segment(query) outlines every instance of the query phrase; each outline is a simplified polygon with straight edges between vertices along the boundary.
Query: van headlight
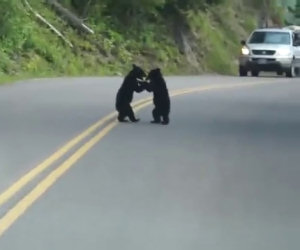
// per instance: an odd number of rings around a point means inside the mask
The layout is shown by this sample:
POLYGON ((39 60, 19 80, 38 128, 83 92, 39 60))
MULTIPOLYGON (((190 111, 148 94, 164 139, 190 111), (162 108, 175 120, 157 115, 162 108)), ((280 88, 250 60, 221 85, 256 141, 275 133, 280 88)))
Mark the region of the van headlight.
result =
POLYGON ((283 56, 290 56, 292 54, 290 49, 288 48, 281 48, 277 50, 278 55, 283 56))
POLYGON ((245 45, 244 47, 242 47, 241 51, 242 55, 249 55, 250 53, 249 47, 248 49, 245 45))

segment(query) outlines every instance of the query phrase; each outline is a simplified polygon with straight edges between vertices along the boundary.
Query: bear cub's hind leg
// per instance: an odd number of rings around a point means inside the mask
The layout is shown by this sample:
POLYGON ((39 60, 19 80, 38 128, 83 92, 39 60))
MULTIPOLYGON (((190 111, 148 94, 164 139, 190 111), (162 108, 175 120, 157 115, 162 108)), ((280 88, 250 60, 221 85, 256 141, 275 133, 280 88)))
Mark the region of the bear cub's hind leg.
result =
POLYGON ((139 122, 137 121, 141 120, 136 118, 132 109, 130 105, 127 110, 127 113, 129 118, 131 122, 139 122))
POLYGON ((164 115, 163 118, 162 124, 164 125, 168 125, 169 123, 169 116, 168 115, 164 115))
POLYGON ((156 124, 161 123, 161 118, 157 108, 156 108, 152 111, 153 119, 155 120, 151 121, 151 123, 155 123, 156 124))

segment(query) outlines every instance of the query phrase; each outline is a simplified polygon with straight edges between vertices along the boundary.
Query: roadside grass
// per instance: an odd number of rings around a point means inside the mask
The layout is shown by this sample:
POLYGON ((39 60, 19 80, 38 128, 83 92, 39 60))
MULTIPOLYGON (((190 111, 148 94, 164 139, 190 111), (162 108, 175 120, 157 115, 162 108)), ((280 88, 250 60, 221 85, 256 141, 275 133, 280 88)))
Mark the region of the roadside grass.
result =
MULTIPOLYGON (((35 9, 61 31, 73 44, 75 48, 70 48, 47 28, 41 24, 25 9, 20 0, 4 0, 5 8, 0 10, 0 22, 4 24, 0 28, 0 83, 10 82, 21 79, 58 76, 82 76, 123 75, 130 69, 132 63, 136 63, 148 70, 155 67, 162 67, 164 74, 188 74, 190 70, 190 65, 186 57, 180 53, 173 36, 173 32, 168 21, 162 15, 157 15, 151 19, 135 20, 130 29, 125 25, 108 17, 104 17, 94 14, 88 21, 89 25, 95 30, 95 35, 80 35, 71 28, 40 0, 31 0, 30 2, 35 9)), ((208 7, 201 11, 189 11, 185 14, 192 32, 196 38, 197 49, 196 54, 201 55, 199 68, 197 73, 205 71, 223 74, 237 74, 237 68, 235 63, 240 47, 240 39, 245 39, 251 29, 255 27, 256 18, 253 12, 231 4, 227 2, 219 6, 208 7)), ((101 10, 94 9, 94 13, 101 13, 101 10)))

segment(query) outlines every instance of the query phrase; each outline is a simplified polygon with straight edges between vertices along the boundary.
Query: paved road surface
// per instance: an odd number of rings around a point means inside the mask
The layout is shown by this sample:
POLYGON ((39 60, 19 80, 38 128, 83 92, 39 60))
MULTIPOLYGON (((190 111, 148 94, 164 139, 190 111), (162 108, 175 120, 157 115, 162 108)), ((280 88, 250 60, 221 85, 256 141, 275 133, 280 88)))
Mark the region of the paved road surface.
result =
MULTIPOLYGON (((0 236, 0 250, 149 250, 268 250, 293 250, 299 248, 300 222, 300 79, 290 80, 283 78, 243 78, 212 76, 196 77, 171 77, 167 79, 170 91, 178 89, 218 85, 217 89, 177 96, 172 99, 171 125, 165 126, 148 124, 151 119, 151 106, 139 111, 141 122, 137 124, 121 124, 114 128, 45 193, 0 236), (235 84, 253 84, 232 88, 221 88, 235 84)), ((66 79, 36 80, 0 87, 0 193, 74 137, 101 118, 113 111, 115 92, 121 82, 120 78, 70 78, 66 79)), ((0 215, 2 219, 38 183, 85 143, 87 139, 32 181, 0 207, 0 215)), ((150 96, 145 94, 136 95, 136 99, 150 96)))

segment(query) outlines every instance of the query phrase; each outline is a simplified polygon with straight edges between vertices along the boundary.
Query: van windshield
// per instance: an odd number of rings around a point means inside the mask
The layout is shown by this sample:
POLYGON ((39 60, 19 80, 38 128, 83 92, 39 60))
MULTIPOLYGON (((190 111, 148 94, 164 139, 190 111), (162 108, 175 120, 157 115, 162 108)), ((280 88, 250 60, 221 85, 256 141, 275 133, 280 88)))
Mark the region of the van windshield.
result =
POLYGON ((252 44, 280 44, 287 45, 291 44, 291 41, 290 34, 286 32, 270 32, 256 31, 258 32, 254 32, 250 39, 249 43, 252 44))

